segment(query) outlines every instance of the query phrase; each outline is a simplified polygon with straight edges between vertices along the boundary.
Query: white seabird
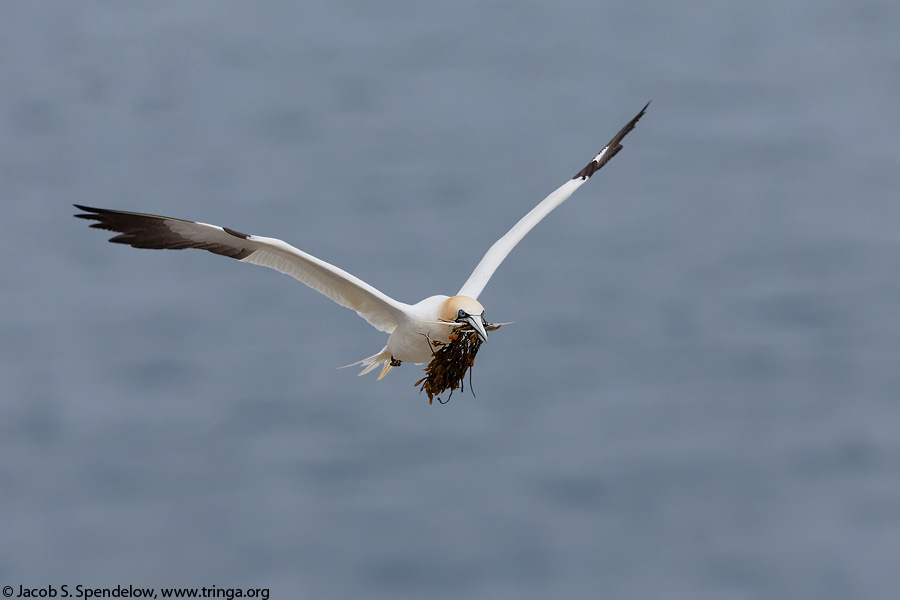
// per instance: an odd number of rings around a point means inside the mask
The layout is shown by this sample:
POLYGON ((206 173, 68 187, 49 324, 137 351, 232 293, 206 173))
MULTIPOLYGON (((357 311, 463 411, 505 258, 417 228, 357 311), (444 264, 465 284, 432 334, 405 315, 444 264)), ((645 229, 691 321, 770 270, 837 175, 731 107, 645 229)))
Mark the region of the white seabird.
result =
POLYGON ((74 217, 98 221, 90 227, 120 233, 108 241, 129 245, 136 248, 165 249, 198 248, 245 262, 269 267, 291 276, 343 306, 353 310, 377 329, 390 334, 386 347, 374 355, 347 366, 362 365, 361 376, 382 365, 379 381, 393 367, 405 362, 420 364, 432 360, 434 343, 448 343, 450 334, 460 326, 470 326, 484 342, 487 338, 483 307, 477 299, 494 272, 510 252, 530 230, 615 156, 622 147, 621 140, 633 129, 648 107, 648 102, 583 169, 544 199, 489 249, 457 294, 453 296, 433 295, 413 305, 397 301, 363 281, 337 267, 308 254, 278 239, 246 234, 225 227, 161 216, 74 205, 85 213, 74 217))

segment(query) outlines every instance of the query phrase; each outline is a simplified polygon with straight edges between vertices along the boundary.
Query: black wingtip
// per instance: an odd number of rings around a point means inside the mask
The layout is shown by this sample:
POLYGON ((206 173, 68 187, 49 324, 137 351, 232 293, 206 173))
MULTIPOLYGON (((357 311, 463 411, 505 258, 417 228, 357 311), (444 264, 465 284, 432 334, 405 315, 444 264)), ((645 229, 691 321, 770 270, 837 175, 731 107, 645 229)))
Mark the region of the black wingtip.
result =
POLYGON ((645 114, 652 100, 648 101, 645 105, 640 111, 636 117, 635 120, 636 121, 645 114))
POLYGON ((646 103, 645 105, 639 112, 632 120, 629 125, 632 129, 639 119, 644 115, 648 108, 652 100, 646 103))
POLYGON ((97 219, 99 215, 102 211, 102 209, 95 208, 77 204, 73 204, 76 208, 84 212, 80 214, 74 214, 73 216, 77 218, 88 219, 97 219))
POLYGON ((649 100, 634 119, 635 123, 644 115, 648 108, 652 100, 649 100))
POLYGON ((644 114, 649 106, 649 101, 638 114, 629 121, 610 141, 604 148, 607 152, 602 152, 602 156, 596 157, 572 178, 579 179, 585 180, 589 178, 613 158, 622 148, 621 141, 630 131, 634 129, 637 123, 644 114))

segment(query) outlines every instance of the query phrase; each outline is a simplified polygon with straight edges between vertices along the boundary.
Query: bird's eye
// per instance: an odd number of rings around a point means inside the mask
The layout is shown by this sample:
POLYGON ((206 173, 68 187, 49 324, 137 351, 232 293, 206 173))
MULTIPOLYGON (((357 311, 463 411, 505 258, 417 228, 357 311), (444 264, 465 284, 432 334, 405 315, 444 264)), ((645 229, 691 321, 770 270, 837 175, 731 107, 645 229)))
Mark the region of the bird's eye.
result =
POLYGON ((467 313, 463 310, 461 308, 458 312, 458 318, 465 318, 467 315, 467 313))

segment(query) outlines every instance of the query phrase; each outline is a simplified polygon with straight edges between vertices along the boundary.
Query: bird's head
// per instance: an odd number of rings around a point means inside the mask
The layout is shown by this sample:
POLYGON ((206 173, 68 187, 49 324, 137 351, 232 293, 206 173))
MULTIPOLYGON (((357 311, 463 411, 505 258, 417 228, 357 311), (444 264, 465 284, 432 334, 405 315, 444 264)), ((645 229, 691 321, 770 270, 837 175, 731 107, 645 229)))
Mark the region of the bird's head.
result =
POLYGON ((487 340, 487 333, 485 329, 484 314, 484 307, 476 300, 470 297, 464 296, 453 296, 444 301, 441 310, 441 319, 445 321, 469 325, 474 329, 478 336, 483 342, 487 340))

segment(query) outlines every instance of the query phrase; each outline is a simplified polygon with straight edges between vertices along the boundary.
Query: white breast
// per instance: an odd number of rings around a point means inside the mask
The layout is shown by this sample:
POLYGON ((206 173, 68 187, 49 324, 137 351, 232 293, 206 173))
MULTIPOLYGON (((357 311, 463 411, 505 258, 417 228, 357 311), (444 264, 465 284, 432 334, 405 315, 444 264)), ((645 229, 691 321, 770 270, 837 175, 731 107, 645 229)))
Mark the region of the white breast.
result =
POLYGON ((411 307, 408 318, 398 325, 389 338, 387 348, 394 358, 401 361, 419 364, 429 362, 433 355, 433 342, 449 343, 449 336, 456 324, 441 324, 440 319, 440 308, 448 297, 441 295, 428 298, 411 307))

